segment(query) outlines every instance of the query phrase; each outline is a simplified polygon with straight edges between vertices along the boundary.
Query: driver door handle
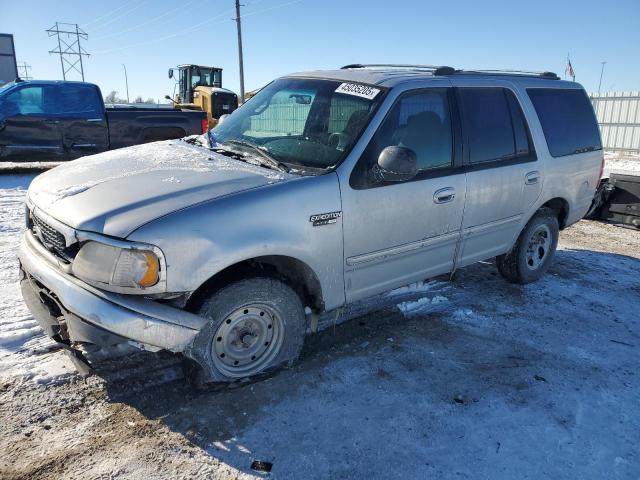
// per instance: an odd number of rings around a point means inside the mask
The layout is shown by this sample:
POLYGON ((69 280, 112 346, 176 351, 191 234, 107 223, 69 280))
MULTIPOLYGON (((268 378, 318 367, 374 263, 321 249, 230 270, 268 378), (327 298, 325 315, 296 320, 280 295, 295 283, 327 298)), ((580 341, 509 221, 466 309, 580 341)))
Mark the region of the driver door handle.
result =
POLYGON ((446 187, 438 190, 434 193, 433 198, 434 203, 438 204, 449 203, 455 199, 455 189, 452 187, 446 187))

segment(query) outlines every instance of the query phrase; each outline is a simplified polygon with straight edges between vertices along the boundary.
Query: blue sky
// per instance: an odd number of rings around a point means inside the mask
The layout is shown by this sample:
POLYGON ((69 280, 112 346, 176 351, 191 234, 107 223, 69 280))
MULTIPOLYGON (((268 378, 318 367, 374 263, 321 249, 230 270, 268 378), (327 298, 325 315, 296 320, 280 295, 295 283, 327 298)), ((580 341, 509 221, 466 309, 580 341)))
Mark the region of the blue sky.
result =
MULTIPOLYGON (((277 76, 299 70, 331 68, 355 62, 425 63, 467 68, 516 68, 554 71, 563 76, 568 51, 579 82, 589 91, 597 90, 601 61, 607 61, 602 90, 640 90, 640 0, 612 0, 606 3, 589 0, 478 1, 372 0, 243 0, 243 24, 246 90, 257 88, 277 76)), ((45 79, 61 79, 59 57, 46 53, 56 45, 45 31, 57 21, 77 23, 90 34, 85 46, 91 57, 85 61, 85 79, 99 85, 105 94, 112 90, 125 94, 123 63, 128 67, 130 97, 159 98, 173 91, 173 81, 167 78, 167 69, 180 63, 210 64, 224 68, 223 85, 235 91, 239 91, 236 33, 233 17, 234 0, 136 0, 86 1, 72 0, 0 0, 0 32, 14 34, 18 60, 29 62, 33 77, 45 79)))

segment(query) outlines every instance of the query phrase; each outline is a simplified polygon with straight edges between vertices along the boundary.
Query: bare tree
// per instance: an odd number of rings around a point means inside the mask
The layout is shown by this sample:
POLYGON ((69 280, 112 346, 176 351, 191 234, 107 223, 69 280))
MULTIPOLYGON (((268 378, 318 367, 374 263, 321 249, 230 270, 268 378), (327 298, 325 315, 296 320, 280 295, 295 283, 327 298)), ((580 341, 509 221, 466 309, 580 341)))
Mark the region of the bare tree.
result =
POLYGON ((154 99, 152 98, 147 98, 146 102, 145 103, 153 104, 156 103, 154 99))
POLYGON ((134 103, 143 103, 143 98, 141 96, 137 96, 134 100, 134 103))
POLYGON ((109 104, 120 103, 126 103, 126 101, 122 99, 120 99, 117 95, 118 91, 112 91, 107 95, 106 95, 104 99, 105 103, 109 104))

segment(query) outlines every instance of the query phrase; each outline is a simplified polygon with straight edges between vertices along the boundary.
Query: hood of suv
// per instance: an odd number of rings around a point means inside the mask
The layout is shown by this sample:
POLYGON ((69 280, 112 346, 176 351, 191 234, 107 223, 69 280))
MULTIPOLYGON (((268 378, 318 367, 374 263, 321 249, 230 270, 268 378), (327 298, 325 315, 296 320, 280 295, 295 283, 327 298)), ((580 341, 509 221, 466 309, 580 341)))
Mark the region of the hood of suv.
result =
POLYGON ((38 209, 65 224, 76 229, 90 231, 123 238, 140 226, 161 216, 198 203, 291 178, 292 175, 250 164, 221 155, 204 148, 179 140, 172 140, 126 148, 86 157, 66 163, 36 177, 29 188, 29 202, 38 209))

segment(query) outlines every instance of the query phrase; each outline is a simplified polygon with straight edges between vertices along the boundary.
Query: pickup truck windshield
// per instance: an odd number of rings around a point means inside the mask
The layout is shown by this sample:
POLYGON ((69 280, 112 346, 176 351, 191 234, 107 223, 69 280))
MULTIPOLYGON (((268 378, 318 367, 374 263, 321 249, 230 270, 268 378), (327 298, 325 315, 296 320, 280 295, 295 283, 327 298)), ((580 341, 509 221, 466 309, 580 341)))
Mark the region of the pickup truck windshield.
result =
POLYGON ((255 145, 274 159, 287 165, 325 169, 339 163, 354 145, 385 93, 382 88, 361 84, 328 80, 283 78, 273 82, 261 90, 210 133, 217 145, 235 141, 255 145))

